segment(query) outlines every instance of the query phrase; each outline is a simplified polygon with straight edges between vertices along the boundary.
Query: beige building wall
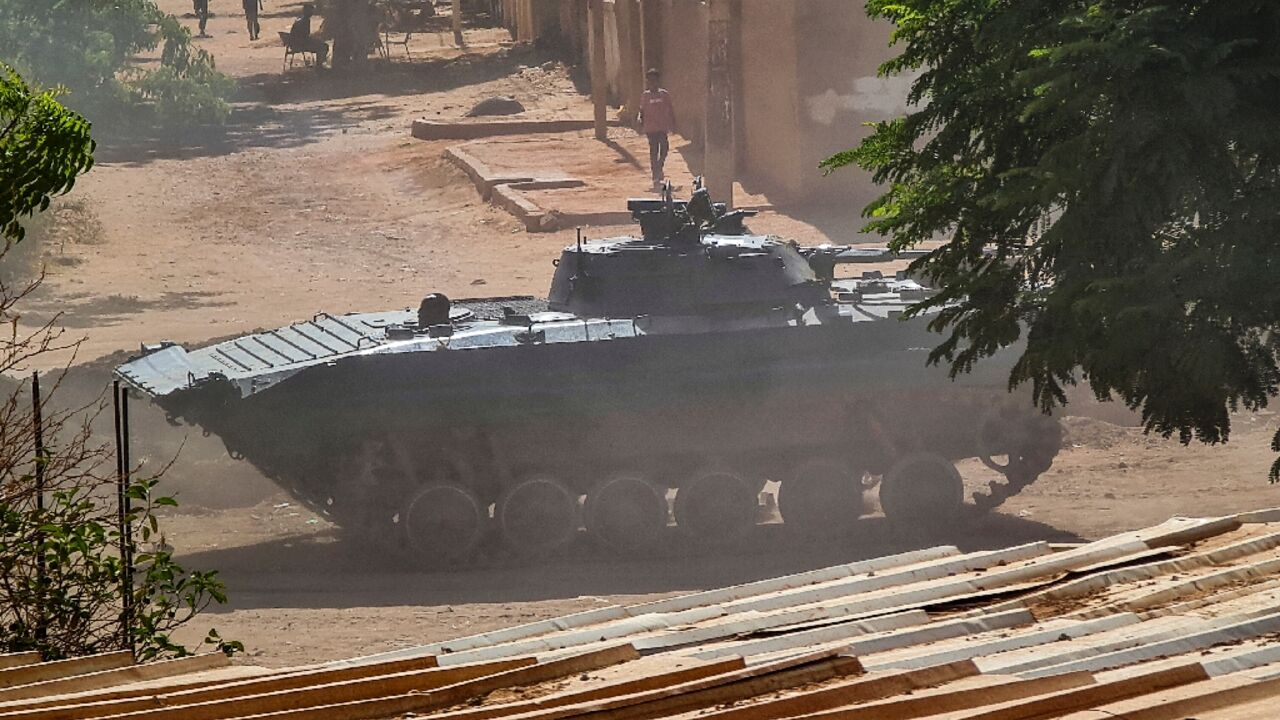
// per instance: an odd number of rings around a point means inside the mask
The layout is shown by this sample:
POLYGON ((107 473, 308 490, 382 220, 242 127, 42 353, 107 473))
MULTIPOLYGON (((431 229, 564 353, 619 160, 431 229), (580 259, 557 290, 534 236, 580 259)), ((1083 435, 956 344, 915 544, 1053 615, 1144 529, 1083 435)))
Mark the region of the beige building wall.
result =
POLYGON ((907 112, 906 100, 911 80, 907 78, 882 79, 877 76, 878 67, 896 53, 889 45, 891 28, 888 23, 867 19, 860 5, 842 0, 797 0, 795 36, 804 40, 798 47, 798 72, 795 79, 799 114, 797 128, 801 138, 798 150, 800 158, 802 185, 807 192, 824 199, 835 198, 850 200, 863 206, 879 194, 868 175, 857 169, 846 169, 826 178, 817 168, 818 163, 837 152, 854 147, 871 132, 865 124, 899 116, 907 112))
POLYGON ((796 151, 800 143, 797 83, 797 38, 794 31, 795 3, 775 0, 742 0, 739 29, 740 65, 737 81, 740 89, 736 110, 739 130, 737 161, 739 176, 748 191, 765 190, 785 197, 798 196, 802 191, 800 161, 796 151))
MULTIPOLYGON (((869 132, 864 124, 904 114, 910 79, 878 79, 877 67, 894 53, 889 46, 890 25, 866 18, 861 3, 844 0, 734 0, 736 32, 732 54, 737 63, 735 102, 738 176, 750 192, 765 191, 781 202, 834 201, 865 204, 879 194, 866 174, 852 168, 824 177, 817 165, 832 154, 856 146, 869 132)), ((697 148, 703 140, 707 84, 707 8, 705 0, 604 0, 607 73, 611 100, 617 105, 634 104, 646 62, 640 44, 655 58, 676 106, 678 131, 697 148)), ((554 31, 567 48, 589 62, 587 0, 504 0, 517 10, 518 38, 539 39, 554 31)), ((688 157, 695 172, 701 168, 697 152, 688 157)))

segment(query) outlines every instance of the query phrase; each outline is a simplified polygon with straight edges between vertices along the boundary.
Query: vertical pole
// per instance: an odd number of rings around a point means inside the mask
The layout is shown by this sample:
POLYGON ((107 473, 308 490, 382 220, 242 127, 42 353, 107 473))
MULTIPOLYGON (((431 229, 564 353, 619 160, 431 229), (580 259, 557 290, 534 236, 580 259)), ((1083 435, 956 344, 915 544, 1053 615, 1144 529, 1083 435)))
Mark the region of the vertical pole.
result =
POLYGON ((623 99, 626 110, 625 122, 632 125, 638 112, 642 96, 645 70, 642 45, 641 14, 638 0, 616 0, 615 9, 621 58, 620 69, 623 99))
POLYGON ((605 30, 603 0, 589 0, 590 40, 590 72, 591 92, 594 109, 594 127, 596 140, 607 140, 607 77, 604 36, 605 30))
POLYGON ((116 452, 119 553, 121 561, 120 591, 122 606, 120 625, 122 647, 133 650, 134 646, 132 632, 132 567, 131 530, 128 514, 129 500, 127 494, 126 434, 124 429, 125 411, 122 405, 123 391, 118 380, 113 382, 113 400, 116 452))
POLYGON ((708 0, 708 28, 707 101, 704 138, 704 174, 708 189, 713 199, 732 207, 735 175, 735 152, 733 92, 733 76, 731 42, 733 30, 731 0, 708 0))
POLYGON ((451 9, 452 16, 451 21, 455 44, 461 49, 464 44, 462 17, 461 0, 452 0, 451 9))
MULTIPOLYGON (((131 514, 131 502, 130 497, 126 491, 124 502, 125 520, 126 557, 124 563, 125 579, 130 592, 126 595, 125 612, 129 623, 127 631, 128 649, 136 655, 132 630, 132 621, 134 617, 133 597, 134 571, 134 545, 130 518, 131 514)), ((120 395, 124 478, 126 489, 131 483, 131 437, 129 413, 129 398, 127 389, 122 387, 120 395)))
MULTIPOLYGON (((34 484, 37 528, 45 524, 45 509, 44 498, 46 475, 46 463, 43 426, 43 412, 39 373, 34 371, 32 375, 33 428, 35 460, 34 475, 34 484)), ((35 638, 41 646, 47 637, 47 624, 43 610, 48 579, 43 547, 44 533, 38 529, 35 534, 36 558, 37 615, 34 630, 35 638)))
POLYGON ((661 70, 663 66, 662 57, 662 44, 663 32, 661 0, 640 0, 640 37, 643 71, 653 68, 661 70))

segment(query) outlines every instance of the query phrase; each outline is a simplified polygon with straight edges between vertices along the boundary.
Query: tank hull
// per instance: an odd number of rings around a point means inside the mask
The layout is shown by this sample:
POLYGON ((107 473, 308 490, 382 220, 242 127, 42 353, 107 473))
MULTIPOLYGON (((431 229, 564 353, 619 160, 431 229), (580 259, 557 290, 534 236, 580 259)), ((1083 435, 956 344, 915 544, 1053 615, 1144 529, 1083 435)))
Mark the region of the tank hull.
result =
POLYGON ((210 383, 160 399, 168 410, 221 436, 231 452, 254 463, 300 499, 346 525, 378 524, 377 517, 393 516, 402 499, 423 483, 449 480, 469 486, 484 504, 494 503, 507 487, 533 472, 553 473, 577 493, 586 493, 600 479, 619 470, 638 471, 662 487, 677 488, 701 466, 728 466, 754 481, 779 480, 804 457, 837 456, 870 473, 883 473, 896 455, 921 446, 952 460, 977 454, 972 418, 1001 397, 1008 367, 992 363, 954 383, 941 368, 927 366, 927 349, 936 341, 919 322, 880 322, 832 326, 771 328, 717 333, 654 335, 578 344, 552 344, 355 357, 307 370, 264 392, 240 399, 210 383), (352 457, 378 465, 371 480, 351 464, 352 457))

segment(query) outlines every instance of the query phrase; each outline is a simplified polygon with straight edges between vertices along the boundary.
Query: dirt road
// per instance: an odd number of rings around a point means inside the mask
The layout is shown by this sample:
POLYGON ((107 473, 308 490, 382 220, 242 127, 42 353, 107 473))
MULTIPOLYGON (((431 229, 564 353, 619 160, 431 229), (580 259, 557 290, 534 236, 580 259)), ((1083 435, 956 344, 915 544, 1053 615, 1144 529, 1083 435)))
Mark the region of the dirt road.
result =
MULTIPOLYGON (((507 49, 496 30, 469 30, 469 52, 461 55, 444 35, 423 35, 411 45, 414 57, 346 76, 300 68, 281 74, 277 31, 286 29, 299 4, 268 2, 261 41, 249 42, 236 3, 214 2, 209 38, 199 40, 242 85, 227 131, 192 131, 188 136, 105 140, 95 169, 60 208, 60 242, 41 249, 50 277, 26 317, 35 322, 61 311, 71 332, 85 336, 80 362, 122 353, 159 338, 191 343, 288 322, 314 313, 415 305, 424 293, 439 290, 453 296, 543 293, 554 257, 572 233, 531 235, 479 198, 463 174, 442 159, 444 144, 412 141, 407 131, 414 116, 459 117, 481 97, 515 95, 535 115, 589 115, 568 68, 529 49, 507 49)), ((167 538, 190 566, 222 569, 233 604, 180 636, 190 642, 210 625, 248 644, 253 661, 275 665, 317 661, 425 642, 612 602, 724 584, 940 542, 976 548, 1034 539, 1094 538, 1182 513, 1201 515, 1280 504, 1265 476, 1275 416, 1244 417, 1230 446, 1186 448, 1097 421, 1071 420, 1071 444, 1048 475, 989 518, 930 537, 906 537, 872 518, 838 542, 817 545, 766 525, 737 554, 684 554, 676 537, 662 556, 619 563, 583 542, 564 560, 532 568, 493 554, 477 569, 438 574, 391 566, 335 541, 333 527, 290 501, 246 464, 230 461, 216 440, 168 427, 157 414, 140 411, 136 430, 143 455, 159 463, 187 434, 190 438, 171 482, 188 506, 169 520, 167 538)), ((761 218, 759 227, 812 239, 841 238, 858 226, 854 208, 775 214, 761 218)), ((110 360, 85 370, 85 387, 106 381, 110 360)), ((161 0, 169 12, 190 12, 186 0, 161 0)), ((982 482, 977 464, 964 468, 969 482, 982 482)))

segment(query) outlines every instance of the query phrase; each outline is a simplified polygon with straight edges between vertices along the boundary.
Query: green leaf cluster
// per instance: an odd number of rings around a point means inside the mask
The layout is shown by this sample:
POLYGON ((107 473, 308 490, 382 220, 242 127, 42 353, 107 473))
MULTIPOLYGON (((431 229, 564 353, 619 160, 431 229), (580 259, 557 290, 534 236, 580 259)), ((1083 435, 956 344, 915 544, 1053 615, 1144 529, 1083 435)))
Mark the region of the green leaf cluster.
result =
POLYGON ((870 229, 888 235, 897 249, 940 238, 946 242, 915 265, 944 289, 914 310, 932 312, 932 327, 946 336, 931 358, 961 373, 1005 346, 1025 341, 1010 384, 1030 383, 1041 407, 1065 402, 1064 388, 1083 379, 1101 400, 1115 396, 1141 412, 1148 431, 1214 443, 1228 439, 1231 411, 1264 408, 1277 391, 1280 301, 1280 3, 1263 0, 869 0, 868 14, 895 23, 894 42, 902 51, 880 69, 883 74, 914 73, 911 113, 876 125, 866 142, 823 163, 827 172, 852 164, 870 171, 886 192, 866 209, 870 229))
POLYGON ((230 114, 227 99, 234 88, 233 81, 216 70, 213 57, 192 45, 189 31, 174 17, 161 11, 153 0, 0 0, 0 57, 32 81, 48 87, 65 86, 76 109, 97 122, 128 123, 141 119, 172 123, 220 123, 230 114), (159 49, 158 63, 141 57, 159 49))
POLYGON ((89 123, 60 104, 53 92, 33 90, 12 70, 0 64, 0 235, 7 245, 22 240, 25 234, 21 219, 47 209, 53 196, 69 191, 78 175, 91 168, 94 147, 89 123))
MULTIPOLYGON (((189 655, 191 650, 171 640, 173 630, 189 622, 213 603, 226 603, 225 588, 214 572, 184 570, 163 543, 156 508, 177 505, 172 498, 155 494, 156 478, 134 479, 126 489, 132 505, 127 518, 133 530, 127 544, 139 549, 135 554, 130 613, 125 615, 121 536, 112 481, 72 472, 60 476, 57 489, 47 492, 41 508, 31 492, 12 495, 0 504, 0 652, 36 650, 49 660, 121 649, 131 637, 139 660, 189 655)), ((244 650, 240 642, 224 640, 212 629, 205 642, 228 654, 244 650)), ((34 475, 25 475, 6 485, 8 489, 33 487, 34 475)), ((54 450, 40 461, 50 468, 62 466, 64 459, 54 450)))

